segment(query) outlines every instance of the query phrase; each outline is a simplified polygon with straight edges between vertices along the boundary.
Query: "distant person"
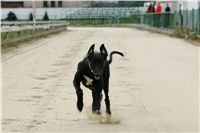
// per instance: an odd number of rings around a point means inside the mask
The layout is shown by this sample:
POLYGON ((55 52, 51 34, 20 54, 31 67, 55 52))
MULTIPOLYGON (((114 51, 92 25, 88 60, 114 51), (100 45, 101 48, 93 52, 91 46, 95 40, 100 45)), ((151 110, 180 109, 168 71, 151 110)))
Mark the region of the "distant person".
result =
POLYGON ((170 16, 171 8, 170 8, 168 3, 167 2, 167 6, 165 10, 165 16, 164 27, 166 28, 170 28, 170 16))
POLYGON ((167 13, 171 12, 171 7, 170 9, 168 2, 167 4, 167 8, 166 6, 165 12, 167 13))
POLYGON ((182 4, 180 4, 179 7, 179 18, 180 20, 179 19, 180 23, 179 21, 180 24, 181 29, 183 25, 183 19, 182 8, 182 4))
POLYGON ((155 26, 156 24, 156 17, 155 13, 156 9, 155 10, 156 3, 154 1, 152 8, 152 13, 154 13, 152 17, 153 17, 153 21, 152 25, 155 26))
POLYGON ((156 16, 155 25, 156 27, 160 27, 161 25, 161 18, 162 6, 159 2, 156 8, 156 16))
POLYGON ((148 7, 147 13, 151 13, 152 11, 153 5, 151 3, 148 7))
POLYGON ((155 13, 156 9, 155 10, 156 3, 154 1, 152 8, 152 13, 155 13))
POLYGON ((162 11, 162 5, 159 3, 156 9, 156 13, 161 13, 162 11))

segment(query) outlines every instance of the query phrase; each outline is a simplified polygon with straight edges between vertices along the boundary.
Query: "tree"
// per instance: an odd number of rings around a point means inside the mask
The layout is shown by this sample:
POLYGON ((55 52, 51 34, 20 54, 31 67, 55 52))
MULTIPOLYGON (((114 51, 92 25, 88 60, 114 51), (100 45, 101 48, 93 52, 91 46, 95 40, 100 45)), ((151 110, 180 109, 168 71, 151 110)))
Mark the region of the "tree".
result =
POLYGON ((11 12, 9 12, 7 16, 6 20, 11 21, 16 21, 17 19, 17 15, 16 17, 15 13, 11 12))
POLYGON ((43 19, 43 20, 48 21, 49 19, 47 12, 45 12, 43 19))

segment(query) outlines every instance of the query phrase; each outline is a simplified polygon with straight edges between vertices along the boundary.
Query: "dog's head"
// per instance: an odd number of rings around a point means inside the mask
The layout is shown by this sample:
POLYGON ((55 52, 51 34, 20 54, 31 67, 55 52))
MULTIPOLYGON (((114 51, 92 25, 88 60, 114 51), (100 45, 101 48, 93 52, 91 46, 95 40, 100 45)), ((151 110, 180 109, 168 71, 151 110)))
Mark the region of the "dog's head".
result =
POLYGON ((103 43, 100 47, 100 52, 98 52, 94 51, 95 44, 93 44, 89 49, 87 55, 88 60, 89 62, 89 66, 92 73, 93 73, 96 80, 100 79, 101 76, 103 72, 106 61, 108 54, 105 47, 104 48, 104 44, 103 43))

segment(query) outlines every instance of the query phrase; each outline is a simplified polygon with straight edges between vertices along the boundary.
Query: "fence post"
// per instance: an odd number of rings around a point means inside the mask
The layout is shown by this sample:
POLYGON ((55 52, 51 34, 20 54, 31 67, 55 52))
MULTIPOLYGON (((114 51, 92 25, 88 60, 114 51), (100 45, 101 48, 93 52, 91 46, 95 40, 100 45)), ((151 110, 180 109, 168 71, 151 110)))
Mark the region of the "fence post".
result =
POLYGON ((143 23, 144 25, 144 14, 142 14, 138 17, 140 17, 140 23, 139 21, 140 27, 143 23))
POLYGON ((198 9, 198 24, 199 34, 200 36, 200 6, 198 9))
POLYGON ((186 9, 186 25, 188 28, 188 9, 186 9))
POLYGON ((178 21, 177 14, 176 10, 173 15, 173 28, 175 29, 177 25, 178 21))
POLYGON ((192 31, 194 31, 194 7, 192 10, 192 31))

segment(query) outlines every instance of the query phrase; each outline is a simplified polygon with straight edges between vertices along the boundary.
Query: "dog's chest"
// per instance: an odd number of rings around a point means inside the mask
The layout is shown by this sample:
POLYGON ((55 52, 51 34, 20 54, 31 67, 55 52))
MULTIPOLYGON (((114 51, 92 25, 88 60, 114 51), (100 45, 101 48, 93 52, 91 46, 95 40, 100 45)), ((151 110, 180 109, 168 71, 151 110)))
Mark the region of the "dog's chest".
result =
POLYGON ((92 83, 93 81, 94 80, 89 77, 85 75, 83 75, 83 76, 86 81, 86 85, 88 86, 93 85, 92 83))

